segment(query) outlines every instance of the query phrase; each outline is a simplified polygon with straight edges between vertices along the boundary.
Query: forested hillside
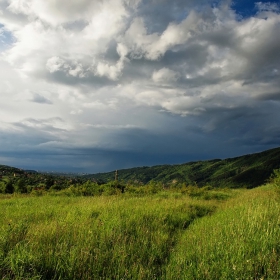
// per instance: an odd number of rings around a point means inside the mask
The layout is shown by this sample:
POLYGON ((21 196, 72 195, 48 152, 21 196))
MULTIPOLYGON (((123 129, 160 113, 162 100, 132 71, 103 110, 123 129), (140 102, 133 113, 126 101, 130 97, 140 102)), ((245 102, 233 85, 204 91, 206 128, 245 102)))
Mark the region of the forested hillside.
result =
MULTIPOLYGON (((201 186, 210 185, 214 187, 226 186, 229 187, 243 187, 252 188, 262 184, 267 180, 274 169, 278 169, 280 166, 280 148, 276 148, 259 153, 251 154, 238 157, 221 160, 222 159, 216 159, 205 161, 192 162, 176 165, 162 165, 150 167, 141 167, 128 169, 118 170, 118 179, 126 182, 130 181, 134 183, 145 184, 153 180, 153 181, 162 182, 166 184, 186 183, 187 185, 194 184, 201 186)), ((84 177, 106 182, 114 180, 115 171, 110 172, 87 175, 84 177)))
MULTIPOLYGON (((245 188, 252 188, 264 184, 270 177, 274 170, 280 168, 280 147, 262 152, 223 160, 219 159, 204 161, 191 162, 178 165, 162 165, 150 167, 140 167, 128 169, 118 170, 118 184, 122 185, 122 190, 129 185, 135 187, 154 183, 166 187, 196 186, 201 187, 207 186, 216 187, 245 188)), ((115 171, 82 176, 75 175, 67 176, 43 173, 30 170, 24 170, 4 165, 0 165, 0 193, 10 193, 17 192, 28 193, 35 189, 50 190, 60 190, 69 188, 71 186, 79 187, 88 182, 94 185, 97 190, 98 185, 111 184, 115 179, 115 171)), ((92 189, 93 187, 88 186, 86 187, 92 189)))

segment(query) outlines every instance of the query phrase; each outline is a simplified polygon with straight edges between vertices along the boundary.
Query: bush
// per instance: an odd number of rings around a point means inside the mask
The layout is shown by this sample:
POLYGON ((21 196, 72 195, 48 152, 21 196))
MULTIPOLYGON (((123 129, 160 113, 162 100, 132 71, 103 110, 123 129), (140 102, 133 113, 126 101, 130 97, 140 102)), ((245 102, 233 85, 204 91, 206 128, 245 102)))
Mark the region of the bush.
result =
POLYGON ((0 193, 5 193, 5 182, 0 182, 0 193))
POLYGON ((69 196, 100 196, 104 192, 104 188, 103 186, 99 186, 97 183, 89 181, 88 181, 81 185, 72 185, 69 187, 60 191, 59 194, 63 194, 69 196))
POLYGON ((15 192, 20 193, 27 193, 27 186, 26 186, 24 181, 22 180, 20 180, 16 183, 15 188, 15 192))
POLYGON ((0 182, 0 193, 8 194, 12 194, 14 191, 14 187, 12 182, 10 181, 6 181, 8 182, 0 182))
POLYGON ((158 182, 156 182, 152 180, 152 181, 149 182, 145 187, 145 192, 151 194, 155 194, 162 191, 163 187, 162 188, 162 183, 158 182))
POLYGON ((109 191, 109 194, 110 192, 109 190, 111 189, 112 193, 115 194, 115 192, 119 193, 123 193, 125 192, 125 188, 126 188, 124 184, 119 183, 121 182, 115 181, 111 181, 107 183, 108 184, 103 185, 104 189, 105 192, 109 191), (116 191, 117 189, 119 191, 116 191), (112 191, 113 190, 115 191, 112 191))
POLYGON ((276 169, 274 170, 273 171, 273 172, 270 177, 270 182, 274 184, 275 186, 280 187, 280 169, 276 169))

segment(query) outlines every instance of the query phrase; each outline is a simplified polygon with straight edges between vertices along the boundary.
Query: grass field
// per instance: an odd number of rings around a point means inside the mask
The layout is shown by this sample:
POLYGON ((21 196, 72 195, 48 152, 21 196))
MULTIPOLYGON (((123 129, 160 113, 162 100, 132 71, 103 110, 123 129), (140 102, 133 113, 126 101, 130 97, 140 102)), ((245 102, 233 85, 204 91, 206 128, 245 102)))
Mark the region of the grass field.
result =
POLYGON ((206 190, 198 192, 185 193, 163 192, 157 194, 140 196, 125 195, 90 197, 71 197, 46 195, 37 197, 18 195, 1 195, 0 203, 0 279, 7 279, 280 279, 280 195, 275 186, 269 185, 251 190, 206 190))

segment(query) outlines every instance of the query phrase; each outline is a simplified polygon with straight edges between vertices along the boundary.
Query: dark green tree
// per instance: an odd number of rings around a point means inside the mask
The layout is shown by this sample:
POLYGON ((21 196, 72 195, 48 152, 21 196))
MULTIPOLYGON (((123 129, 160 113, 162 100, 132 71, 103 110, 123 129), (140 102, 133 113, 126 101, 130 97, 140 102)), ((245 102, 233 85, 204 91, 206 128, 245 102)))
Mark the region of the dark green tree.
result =
POLYGON ((12 194, 14 192, 14 188, 13 184, 10 180, 6 182, 5 187, 5 193, 12 194))
POLYGON ((19 179, 16 183, 14 189, 15 192, 22 193, 27 193, 27 189, 25 181, 23 179, 19 179))

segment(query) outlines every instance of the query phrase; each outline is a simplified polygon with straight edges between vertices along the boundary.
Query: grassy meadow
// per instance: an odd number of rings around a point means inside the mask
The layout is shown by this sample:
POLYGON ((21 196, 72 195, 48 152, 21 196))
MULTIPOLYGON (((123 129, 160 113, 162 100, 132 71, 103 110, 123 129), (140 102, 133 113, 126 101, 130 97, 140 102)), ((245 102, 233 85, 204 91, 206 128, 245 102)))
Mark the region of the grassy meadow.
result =
POLYGON ((280 279, 280 194, 277 186, 272 184, 250 190, 244 189, 188 189, 178 192, 165 190, 155 194, 138 195, 134 194, 105 195, 90 197, 47 194, 39 196, 13 194, 0 196, 0 279, 280 279))

